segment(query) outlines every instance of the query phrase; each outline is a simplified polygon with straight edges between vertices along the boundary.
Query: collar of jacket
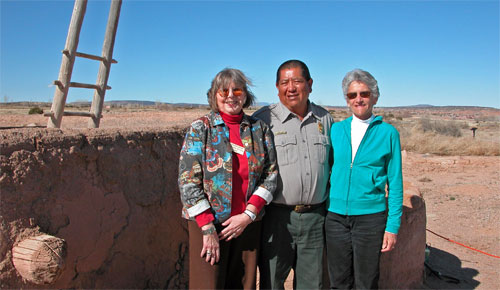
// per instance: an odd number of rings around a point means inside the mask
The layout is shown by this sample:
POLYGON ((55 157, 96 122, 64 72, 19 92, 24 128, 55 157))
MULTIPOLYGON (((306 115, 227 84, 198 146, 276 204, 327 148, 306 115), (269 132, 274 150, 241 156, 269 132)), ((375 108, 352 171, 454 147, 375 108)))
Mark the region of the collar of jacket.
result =
MULTIPOLYGON (((351 125, 353 117, 351 115, 350 117, 346 119, 342 122, 343 124, 344 129, 349 138, 351 137, 351 125)), ((375 116, 372 122, 370 123, 368 128, 367 131, 372 127, 382 122, 383 119, 382 116, 375 116)))
MULTIPOLYGON (((211 112, 209 115, 209 119, 211 126, 216 126, 225 125, 225 124, 221 116, 218 112, 215 112, 211 111, 211 112)), ((250 120, 250 116, 244 113, 243 116, 241 123, 243 125, 248 125, 251 123, 250 120)))
MULTIPOLYGON (((284 122, 297 115, 293 113, 287 108, 287 107, 280 102, 278 102, 276 116, 280 122, 284 123, 284 122)), ((312 102, 311 103, 308 99, 308 104, 306 116, 305 115, 304 120, 308 119, 311 116, 319 120, 320 118, 318 117, 320 113, 317 106, 312 102)))

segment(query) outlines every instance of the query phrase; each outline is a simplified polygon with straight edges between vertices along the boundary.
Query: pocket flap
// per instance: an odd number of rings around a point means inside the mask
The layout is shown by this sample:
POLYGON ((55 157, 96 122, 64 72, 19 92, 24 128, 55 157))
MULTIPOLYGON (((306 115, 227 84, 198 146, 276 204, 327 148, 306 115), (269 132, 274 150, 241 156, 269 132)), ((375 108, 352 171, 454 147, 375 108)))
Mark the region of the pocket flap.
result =
POLYGON ((324 146, 330 145, 330 138, 329 138, 326 136, 321 135, 317 135, 312 137, 313 144, 317 145, 319 144, 326 145, 324 146))
POLYGON ((275 136, 275 145, 278 146, 295 145, 297 144, 296 137, 297 136, 281 136, 277 135, 279 136, 275 136))

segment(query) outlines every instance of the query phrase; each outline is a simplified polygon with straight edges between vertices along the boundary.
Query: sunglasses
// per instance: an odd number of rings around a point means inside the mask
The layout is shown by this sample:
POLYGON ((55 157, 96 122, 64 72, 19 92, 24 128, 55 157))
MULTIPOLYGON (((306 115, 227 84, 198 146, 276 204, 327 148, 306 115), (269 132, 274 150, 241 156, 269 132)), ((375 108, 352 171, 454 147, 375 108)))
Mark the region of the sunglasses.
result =
MULTIPOLYGON (((359 95, 363 98, 369 98, 371 96, 371 92, 369 91, 361 91, 363 92, 359 92, 359 95)), ((354 92, 350 93, 347 93, 346 95, 348 99, 355 99, 357 96, 358 95, 358 92, 354 92)))
POLYGON ((243 90, 239 88, 236 88, 232 89, 225 89, 219 90, 219 94, 223 97, 228 97, 229 95, 230 90, 232 90, 233 94, 233 96, 238 97, 242 95, 243 94, 243 90))

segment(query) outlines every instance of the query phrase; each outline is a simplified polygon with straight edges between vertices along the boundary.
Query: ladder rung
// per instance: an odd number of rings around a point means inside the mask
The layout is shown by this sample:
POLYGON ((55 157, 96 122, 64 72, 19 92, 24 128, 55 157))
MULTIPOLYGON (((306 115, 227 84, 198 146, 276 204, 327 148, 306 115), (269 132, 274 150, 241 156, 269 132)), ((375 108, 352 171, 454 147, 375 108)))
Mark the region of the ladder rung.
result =
MULTIPOLYGON (((65 111, 64 113, 63 111, 63 116, 75 116, 88 117, 95 118, 95 116, 93 113, 87 112, 73 112, 65 111)), ((43 115, 46 117, 50 117, 54 116, 54 113, 52 112, 45 112, 43 115)), ((102 114, 101 117, 99 118, 102 118, 102 114)))
MULTIPOLYGON (((86 58, 94 60, 103 61, 107 61, 104 58, 99 56, 87 54, 79 52, 75 52, 77 53, 75 55, 79 57, 86 58)), ((117 63, 117 62, 114 58, 113 60, 112 58, 111 63, 117 63)))
POLYGON ((62 114, 65 116, 75 116, 88 117, 95 118, 95 115, 93 113, 87 112, 72 112, 66 111, 62 114))
MULTIPOLYGON (((76 82, 70 82, 69 86, 71 87, 84 88, 95 89, 99 89, 98 85, 80 83, 76 82)), ((55 80, 54 79, 53 84, 58 86, 60 90, 64 90, 64 86, 59 80, 55 80)), ((109 90, 112 88, 110 86, 106 86, 106 89, 109 90)))
MULTIPOLYGON (((76 56, 89 59, 100 61, 107 61, 103 57, 89 54, 79 52, 75 52, 75 56, 76 56)), ((63 50, 62 52, 67 55, 69 55, 69 51, 67 50, 63 50)), ((117 63, 117 62, 114 58, 113 60, 112 58, 111 63, 117 63)))
MULTIPOLYGON (((75 82, 70 82, 69 86, 72 87, 83 88, 96 89, 100 89, 99 86, 92 84, 87 84, 75 82)), ((112 88, 110 86, 106 86, 106 89, 109 90, 112 88)))

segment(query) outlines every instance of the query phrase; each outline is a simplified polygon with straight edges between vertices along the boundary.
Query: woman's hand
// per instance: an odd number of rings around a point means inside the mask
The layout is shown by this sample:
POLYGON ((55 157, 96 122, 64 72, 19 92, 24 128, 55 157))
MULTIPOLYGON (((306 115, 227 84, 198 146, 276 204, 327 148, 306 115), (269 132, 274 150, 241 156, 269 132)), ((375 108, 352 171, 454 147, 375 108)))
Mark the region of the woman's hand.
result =
POLYGON ((250 217, 246 213, 242 213, 231 217, 222 224, 225 228, 221 232, 218 237, 223 240, 229 241, 241 235, 244 230, 252 221, 250 217))
MULTIPOLYGON (((203 235, 203 247, 200 255, 203 259, 205 256, 205 261, 213 265, 220 260, 220 254, 219 239, 216 231, 210 234, 203 235)), ((211 228, 215 229, 214 224, 210 223, 205 225, 200 229, 204 230, 208 230, 211 228)))
POLYGON ((387 232, 386 231, 384 235, 383 242, 381 252, 388 252, 394 249, 397 241, 397 235, 392 233, 387 232))

